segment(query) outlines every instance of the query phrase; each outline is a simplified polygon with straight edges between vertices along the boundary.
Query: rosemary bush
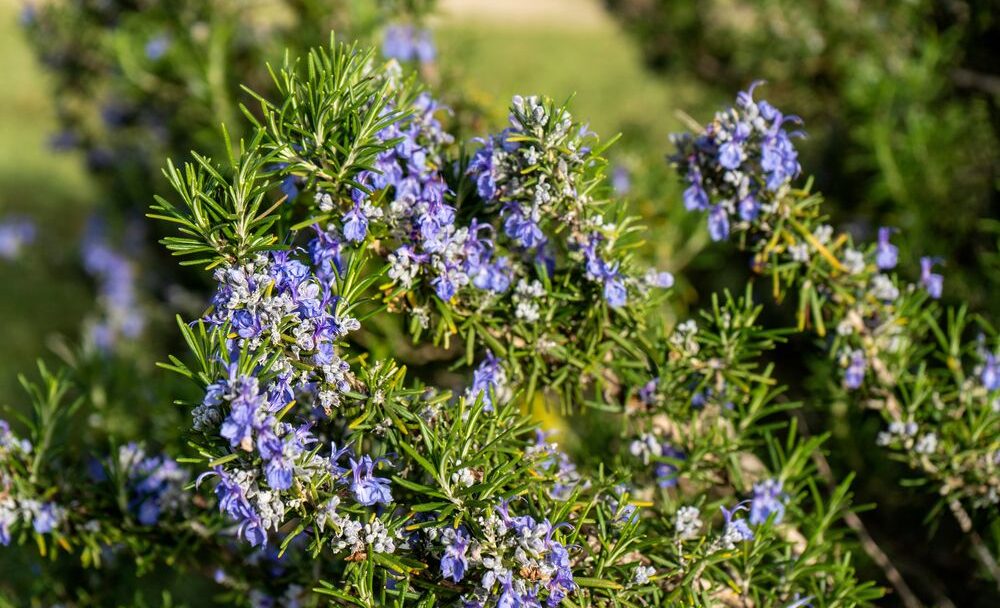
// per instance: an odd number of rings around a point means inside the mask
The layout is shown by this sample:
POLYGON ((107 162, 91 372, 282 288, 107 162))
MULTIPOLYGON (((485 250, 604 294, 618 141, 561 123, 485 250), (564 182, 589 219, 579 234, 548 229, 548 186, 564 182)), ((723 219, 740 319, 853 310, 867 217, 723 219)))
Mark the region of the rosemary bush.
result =
MULTIPOLYGON (((856 574, 850 483, 824 474, 823 435, 805 434, 767 355, 793 332, 814 332, 842 371, 829 388, 856 407, 875 409, 885 420, 884 448, 905 462, 971 531, 995 518, 1000 486, 1000 370, 997 335, 984 319, 935 305, 945 286, 929 257, 918 274, 895 274, 900 256, 887 229, 874 244, 856 244, 824 224, 820 198, 800 176, 792 119, 747 91, 702 131, 677 137, 670 161, 686 182, 683 204, 706 215, 712 240, 736 239, 777 297, 798 301, 798 327, 766 327, 752 289, 716 294, 705 308, 676 324, 664 313, 676 298, 673 275, 643 262, 644 229, 622 202, 605 172, 607 146, 563 105, 535 96, 513 98, 506 130, 460 142, 447 130, 453 119, 414 70, 377 59, 373 48, 331 40, 330 45, 287 55, 264 85, 249 82, 241 121, 184 162, 165 161, 166 184, 148 214, 164 227, 163 248, 214 286, 193 315, 176 318, 177 348, 152 373, 130 377, 126 360, 94 371, 69 348, 66 365, 22 378, 31 407, 0 427, 0 542, 37 567, 38 577, 11 578, 6 602, 73 605, 160 604, 276 606, 353 605, 578 606, 617 605, 837 607, 874 605, 885 590, 856 574), (106 425, 108 392, 93 387, 119 386, 115 399, 145 406, 140 429, 106 425), (136 574, 155 582, 147 594, 113 585, 136 574), (117 384, 99 383, 93 375, 115 372, 117 384)), ((421 36, 408 29, 401 37, 418 50, 421 36)), ((989 574, 992 547, 983 547, 983 569, 989 574)))
POLYGON ((712 0, 693 4, 654 0, 604 0, 611 15, 620 20, 638 42, 648 65, 667 79, 691 75, 726 96, 757 78, 771 82, 770 97, 807 119, 811 138, 800 146, 809 159, 818 183, 833 202, 837 222, 852 223, 855 237, 884 222, 904 229, 898 237, 905 246, 927 248, 951 262, 951 293, 981 309, 997 298, 987 258, 993 249, 996 227, 981 220, 998 214, 996 179, 998 173, 997 70, 985 43, 998 35, 996 6, 991 1, 967 0, 945 3, 918 0, 913 2, 867 1, 712 0), (939 213, 946 199, 949 213, 939 213))

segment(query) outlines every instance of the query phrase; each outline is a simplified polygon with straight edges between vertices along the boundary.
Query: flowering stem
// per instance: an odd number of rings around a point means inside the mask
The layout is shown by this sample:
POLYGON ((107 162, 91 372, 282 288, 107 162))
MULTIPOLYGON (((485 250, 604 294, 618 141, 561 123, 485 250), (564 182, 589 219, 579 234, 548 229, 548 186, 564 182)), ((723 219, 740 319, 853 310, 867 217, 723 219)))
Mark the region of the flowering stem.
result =
POLYGON ((843 266, 837 258, 821 243, 814 236, 805 226, 793 218, 789 217, 788 220, 799 232, 805 240, 821 254, 831 265, 835 269, 840 272, 846 271, 843 266))

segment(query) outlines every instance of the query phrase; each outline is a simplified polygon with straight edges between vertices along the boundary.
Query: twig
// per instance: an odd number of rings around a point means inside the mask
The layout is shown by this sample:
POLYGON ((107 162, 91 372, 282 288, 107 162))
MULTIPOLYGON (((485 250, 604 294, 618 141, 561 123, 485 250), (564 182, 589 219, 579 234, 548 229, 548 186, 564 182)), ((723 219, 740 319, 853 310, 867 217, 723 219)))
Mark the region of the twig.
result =
POLYGON ((972 543, 974 551, 982 566, 990 573, 997 585, 998 590, 1000 590, 1000 567, 981 537, 973 528, 971 518, 957 499, 951 499, 948 504, 951 511, 961 529, 969 538, 972 543))

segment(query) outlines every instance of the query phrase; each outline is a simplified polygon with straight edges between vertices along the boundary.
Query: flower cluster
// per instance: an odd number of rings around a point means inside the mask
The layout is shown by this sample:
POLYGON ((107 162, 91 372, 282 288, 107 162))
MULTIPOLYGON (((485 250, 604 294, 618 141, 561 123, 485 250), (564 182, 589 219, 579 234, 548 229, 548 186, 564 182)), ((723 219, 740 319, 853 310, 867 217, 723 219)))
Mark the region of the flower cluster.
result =
POLYGON ((748 91, 738 94, 735 107, 716 114, 714 119, 700 135, 681 134, 671 137, 678 150, 671 160, 689 183, 683 198, 687 210, 707 211, 710 237, 717 241, 728 239, 732 224, 739 222, 748 223, 775 210, 774 200, 781 189, 786 187, 800 172, 797 152, 791 140, 802 133, 786 131, 786 124, 800 122, 796 116, 786 116, 765 100, 753 100, 753 91, 761 83, 755 82, 748 91))
POLYGON ((119 448, 117 467, 127 479, 129 498, 129 507, 141 525, 154 526, 162 516, 180 514, 186 506, 189 496, 183 488, 189 480, 190 474, 172 459, 164 455, 148 456, 142 447, 132 443, 119 448))
POLYGON ((739 243, 754 253, 753 271, 773 276, 776 297, 784 298, 782 284, 798 290, 798 326, 825 336, 828 328, 836 328, 836 335, 824 344, 842 372, 837 386, 865 404, 866 409, 879 409, 886 426, 876 443, 898 452, 915 468, 940 485, 941 493, 968 499, 974 508, 997 502, 1000 491, 995 472, 994 447, 987 438, 1000 424, 990 347, 982 348, 989 338, 978 338, 980 346, 968 344, 973 324, 962 308, 944 312, 933 302, 944 296, 944 276, 934 269, 942 260, 929 256, 919 257, 919 274, 909 283, 895 272, 901 260, 900 248, 892 243, 893 227, 879 227, 874 243, 856 246, 848 234, 838 234, 823 220, 818 197, 804 189, 786 188, 799 172, 795 153, 784 125, 791 120, 765 102, 752 100, 753 88, 737 97, 736 107, 720 113, 702 134, 675 136, 678 149, 671 161, 688 183, 684 198, 689 209, 709 212, 709 230, 717 240, 726 237, 733 214, 740 211, 739 229, 748 236, 739 243), (919 396, 932 389, 933 404, 919 396))
POLYGON ((659 486, 665 488, 676 486, 678 482, 678 469, 674 462, 685 459, 685 453, 668 442, 662 441, 653 435, 647 433, 630 443, 630 451, 632 455, 640 459, 647 465, 653 462, 653 474, 659 486))
POLYGON ((34 448, 29 440, 17 437, 5 420, 0 419, 0 544, 5 546, 11 544, 13 528, 20 523, 31 526, 35 533, 48 534, 59 528, 66 517, 66 510, 57 503, 17 492, 12 475, 15 464, 23 468, 34 448))
POLYGON ((97 300, 100 307, 100 316, 87 327, 90 340, 101 351, 110 351, 121 339, 134 340, 142 334, 146 324, 146 319, 139 301, 137 286, 137 272, 134 262, 122 252, 114 248, 103 235, 104 229, 99 222, 94 221, 91 225, 81 244, 81 251, 84 270, 93 277, 97 285, 97 300))
POLYGON ((202 403, 193 410, 194 429, 208 434, 217 433, 240 458, 231 465, 217 467, 202 476, 217 475, 220 508, 240 524, 240 532, 252 545, 263 544, 268 530, 275 530, 296 498, 285 498, 297 478, 303 483, 324 478, 334 485, 349 485, 357 504, 367 506, 391 501, 387 480, 373 476, 374 461, 366 455, 352 461, 350 470, 337 464, 346 451, 333 449, 328 457, 320 456, 313 427, 339 408, 356 381, 348 363, 342 358, 339 344, 348 333, 360 328, 356 318, 336 312, 344 302, 334 291, 335 283, 319 274, 328 270, 326 257, 318 256, 322 235, 310 244, 311 258, 322 263, 315 270, 291 250, 257 256, 251 263, 216 270, 218 286, 206 323, 230 329, 227 350, 233 356, 225 366, 225 375, 208 386, 202 403), (241 360, 240 352, 252 353, 241 360))
MULTIPOLYGON (((487 206, 497 210, 502 220, 503 243, 527 266, 539 263, 551 273, 560 251, 582 258, 583 276, 601 286, 605 301, 615 309, 627 304, 630 288, 641 293, 650 287, 666 288, 673 285, 670 273, 652 273, 641 279, 627 275, 613 248, 617 227, 603 219, 605 205, 592 194, 597 181, 593 170, 603 162, 595 151, 597 136, 585 126, 575 124, 568 112, 536 97, 514 96, 507 130, 480 141, 482 145, 469 162, 465 172, 474 180, 477 194, 487 206)), ((518 303, 518 310, 531 316, 527 308, 518 303)))
POLYGON ((436 51, 431 34, 428 30, 408 24, 404 25, 397 24, 386 27, 384 34, 382 46, 382 54, 385 58, 409 62, 414 61, 424 64, 433 62, 436 56, 436 51))
POLYGON ((428 536, 441 547, 440 570, 443 577, 457 583, 468 577, 478 577, 478 583, 463 599, 464 606, 538 606, 542 603, 551 608, 559 605, 565 597, 576 589, 568 549, 554 537, 559 526, 551 524, 547 519, 539 521, 529 515, 512 515, 508 502, 503 502, 491 513, 486 513, 478 518, 475 532, 462 527, 433 530, 428 536))
POLYGON ((389 277, 409 290, 420 279, 429 284, 440 299, 448 302, 465 286, 498 293, 506 291, 510 285, 509 262, 504 258, 494 259, 489 226, 480 224, 474 218, 467 227, 456 224, 456 209, 446 201, 449 188, 442 174, 444 164, 443 149, 453 141, 436 117, 440 106, 425 92, 415 100, 412 117, 388 126, 377 135, 381 142, 396 142, 393 147, 379 154, 373 170, 360 172, 357 180, 365 189, 356 188, 353 193, 354 205, 342 218, 344 237, 351 242, 363 241, 370 221, 377 218, 384 221, 389 235, 398 245, 388 256, 390 263, 389 277), (384 210, 374 206, 372 201, 384 198, 388 204, 384 210))
POLYGON ((589 480, 584 479, 578 471, 576 465, 566 453, 560 449, 558 444, 554 442, 549 442, 547 433, 540 429, 537 430, 534 444, 529 446, 526 452, 526 456, 534 460, 536 469, 540 474, 551 477, 553 485, 548 492, 549 496, 557 500, 566 500, 576 488, 585 489, 589 486, 589 480))
POLYGON ((484 410, 492 411, 495 405, 502 405, 509 400, 511 392, 508 385, 507 374, 500 359, 495 356, 491 351, 487 351, 485 357, 474 371, 472 385, 466 390, 466 398, 471 401, 482 399, 484 410))

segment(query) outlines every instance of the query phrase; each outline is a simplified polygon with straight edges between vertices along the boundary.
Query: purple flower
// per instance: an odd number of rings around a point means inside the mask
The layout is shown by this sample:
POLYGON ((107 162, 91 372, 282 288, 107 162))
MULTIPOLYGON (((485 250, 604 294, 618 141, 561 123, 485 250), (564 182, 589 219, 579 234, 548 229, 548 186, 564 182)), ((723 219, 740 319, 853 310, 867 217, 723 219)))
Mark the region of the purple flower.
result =
POLYGON ((357 242, 364 240, 368 226, 368 219, 363 213, 359 204, 356 202, 352 209, 345 213, 342 219, 343 223, 343 232, 344 236, 348 241, 357 242))
POLYGON ((895 267, 898 259, 898 248, 890 243, 892 229, 887 227, 880 227, 878 231, 878 240, 876 250, 876 264, 879 269, 887 270, 895 267))
POLYGON ((436 51, 429 31, 417 28, 411 25, 392 25, 386 28, 383 41, 382 52, 383 56, 388 59, 396 59, 400 61, 418 61, 422 63, 429 63, 435 59, 436 51))
POLYGON ((653 405, 656 399, 659 381, 659 378, 653 378, 647 382, 644 386, 639 389, 638 393, 638 397, 641 402, 647 405, 653 405))
POLYGON ((720 508, 724 516, 724 541, 733 543, 747 541, 752 541, 755 537, 752 531, 749 527, 744 519, 734 519, 736 513, 747 510, 746 503, 744 502, 736 505, 730 510, 721 505, 720 508))
POLYGON ((147 58, 152 61, 156 61, 162 58, 166 53, 170 45, 170 39, 165 35, 157 35, 149 40, 145 46, 145 53, 147 58))
POLYGON ((9 546, 11 539, 10 529, 17 520, 15 510, 10 508, 0 508, 0 545, 5 546, 9 546))
POLYGON ((291 487, 292 483, 294 466, 294 457, 298 451, 295 445, 294 436, 280 438, 268 429, 258 441, 258 450, 266 463, 264 470, 268 485, 275 490, 285 490, 291 487))
POLYGON ((230 383, 231 390, 235 396, 230 404, 230 413, 224 421, 220 430, 220 435, 229 440, 232 447, 239 447, 247 451, 252 450, 252 436, 254 431, 263 428, 267 412, 266 396, 260 393, 257 378, 250 376, 241 376, 230 383))
POLYGON ((182 507, 183 489, 189 478, 188 471, 180 467, 177 462, 163 455, 147 457, 141 446, 131 443, 120 448, 118 459, 128 480, 129 508, 137 517, 140 524, 147 526, 155 525, 164 511, 176 511, 182 507))
POLYGON ((365 506, 369 506, 379 503, 387 505, 392 501, 389 479, 374 477, 373 470, 375 463, 370 456, 364 455, 359 462, 350 458, 353 481, 351 485, 351 489, 358 503, 365 506))
POLYGON ((922 257, 920 261, 921 263, 921 283, 932 298, 938 299, 942 296, 943 282, 943 275, 932 272, 933 266, 940 261, 935 258, 927 257, 922 257))
POLYGON ((328 282, 338 275, 343 273, 345 267, 341 253, 341 243, 334 232, 323 231, 317 224, 314 228, 317 236, 308 243, 308 252, 314 268, 316 276, 328 282))
POLYGON ((739 168, 743 158, 743 152, 739 143, 735 141, 728 141, 721 146, 719 150, 719 163, 724 169, 734 170, 739 168))
POLYGON ((715 119, 698 135, 685 134, 672 137, 679 150, 670 160, 685 177, 688 186, 682 197, 687 210, 709 211, 709 230, 711 238, 716 241, 727 239, 730 231, 729 213, 722 205, 735 204, 734 212, 745 222, 756 221, 769 197, 796 177, 801 170, 792 138, 802 134, 798 132, 786 132, 785 124, 800 121, 797 117, 784 115, 765 101, 754 101, 752 92, 759 82, 737 95, 736 107, 717 113, 715 119))
POLYGON ((232 322, 232 327, 241 338, 247 339, 251 339, 260 335, 263 330, 260 318, 247 310, 238 310, 233 313, 232 322))
POLYGON ((437 296, 444 302, 449 302, 457 292, 458 286, 456 282, 450 277, 447 272, 432 279, 431 284, 434 289, 437 296))
POLYGON ((667 289, 673 286, 675 281, 674 277, 670 272, 663 271, 652 274, 650 284, 655 287, 663 289, 667 289))
POLYGON ((753 195, 749 195, 740 200, 738 207, 739 215, 741 219, 748 222, 754 220, 758 215, 760 211, 760 205, 753 195))
POLYGON ((993 353, 987 353, 980 377, 983 385, 989 391, 1000 389, 1000 362, 993 353))
POLYGON ((468 560, 466 554, 469 547, 469 539, 461 529, 456 529, 452 541, 446 548, 440 563, 441 573, 444 578, 449 579, 456 583, 462 580, 468 567, 468 560))
POLYGON ((866 358, 861 350, 855 350, 851 355, 849 364, 845 372, 844 382, 847 389, 856 389, 860 387, 864 380, 867 366, 866 358))
POLYGON ((494 408, 494 400, 506 387, 506 374, 500 361, 491 351, 487 351, 484 359, 474 371, 472 385, 467 391, 467 398, 473 400, 481 398, 484 411, 491 412, 494 408))
POLYGON ((20 253, 23 247, 31 243, 35 240, 37 230, 35 224, 31 220, 19 218, 10 218, 0 223, 0 258, 11 260, 15 259, 20 253))
POLYGON ((616 165, 612 172, 611 181, 613 190, 617 195, 622 196, 628 194, 631 189, 631 178, 628 169, 622 165, 616 165))
MULTIPOLYGON (((654 467, 654 472, 658 485, 662 488, 675 487, 678 482, 677 466, 668 462, 657 462, 654 467)), ((660 451, 660 456, 674 460, 683 460, 685 456, 684 452, 675 448, 668 443, 662 443, 660 451)))
POLYGON ((280 186, 280 190, 287 198, 287 202, 290 202, 296 199, 300 191, 299 187, 301 179, 294 175, 288 175, 282 182, 280 186))
POLYGON ((505 233, 526 249, 532 249, 544 245, 547 240, 537 222, 526 216, 519 206, 512 202, 504 208, 505 217, 504 226, 505 233))
POLYGON ((787 496, 783 491, 783 483, 776 479, 768 479, 764 481, 755 483, 753 487, 753 497, 751 501, 749 520, 751 524, 758 525, 765 522, 774 513, 774 523, 781 523, 785 512, 785 503, 787 496))
POLYGON ((627 303, 627 290, 624 283, 619 277, 607 278, 604 284, 603 295, 609 306, 613 308, 619 308, 623 306, 627 303))
POLYGON ((229 518, 240 523, 238 535, 255 547, 265 544, 267 539, 267 534, 260 516, 256 512, 250 504, 240 483, 219 466, 202 474, 196 479, 196 487, 204 478, 214 475, 220 477, 215 489, 220 511, 226 513, 229 518))
POLYGON ((494 173, 494 141, 492 137, 477 140, 483 144, 471 158, 466 170, 467 174, 474 177, 478 195, 485 201, 492 201, 496 193, 496 185, 494 173))
POLYGON ((707 209, 709 205, 709 198, 704 188, 700 171, 696 166, 692 166, 687 175, 689 186, 683 194, 683 199, 685 204, 685 208, 690 211, 701 211, 707 209))
POLYGON ((509 258, 502 257, 497 259, 494 263, 481 265, 478 270, 473 279, 473 283, 477 288, 491 291, 497 293, 502 293, 507 291, 510 287, 512 270, 509 258))
POLYGON ((53 502, 46 502, 41 504, 34 514, 32 525, 35 532, 42 534, 49 533, 57 527, 62 517, 60 509, 53 502))
POLYGON ((710 210, 708 218, 708 225, 710 237, 713 241, 721 241, 727 239, 729 234, 730 228, 728 216, 724 208, 720 205, 716 205, 710 210))

